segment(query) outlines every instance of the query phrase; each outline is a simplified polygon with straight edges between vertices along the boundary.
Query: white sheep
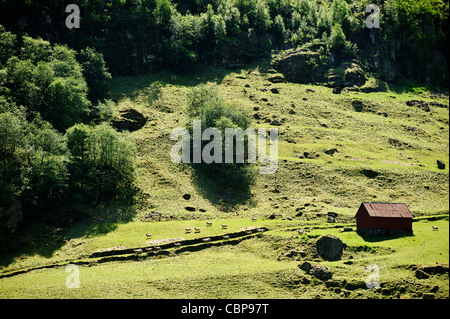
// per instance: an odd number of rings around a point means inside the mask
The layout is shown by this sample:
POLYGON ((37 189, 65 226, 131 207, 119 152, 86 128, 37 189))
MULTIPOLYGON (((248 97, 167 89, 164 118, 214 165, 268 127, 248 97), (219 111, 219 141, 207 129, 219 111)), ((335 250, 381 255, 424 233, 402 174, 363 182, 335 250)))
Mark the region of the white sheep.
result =
POLYGON ((200 232, 200 228, 197 227, 195 228, 194 229, 196 233, 200 232))
POLYGON ((223 239, 229 239, 230 238, 229 235, 225 235, 224 234, 223 239))
POLYGON ((202 241, 204 242, 208 242, 212 239, 208 238, 203 238, 202 241))

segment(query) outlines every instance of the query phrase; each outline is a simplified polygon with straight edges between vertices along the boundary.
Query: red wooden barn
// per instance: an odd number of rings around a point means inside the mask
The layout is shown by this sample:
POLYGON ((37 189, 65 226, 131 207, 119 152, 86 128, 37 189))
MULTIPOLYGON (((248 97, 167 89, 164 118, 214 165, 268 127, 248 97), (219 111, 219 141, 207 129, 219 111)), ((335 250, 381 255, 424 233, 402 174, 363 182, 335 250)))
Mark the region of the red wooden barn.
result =
POLYGON ((413 217, 407 205, 402 203, 377 203, 364 202, 361 205, 356 215, 357 230, 381 229, 384 230, 395 230, 412 232, 412 221, 413 217))

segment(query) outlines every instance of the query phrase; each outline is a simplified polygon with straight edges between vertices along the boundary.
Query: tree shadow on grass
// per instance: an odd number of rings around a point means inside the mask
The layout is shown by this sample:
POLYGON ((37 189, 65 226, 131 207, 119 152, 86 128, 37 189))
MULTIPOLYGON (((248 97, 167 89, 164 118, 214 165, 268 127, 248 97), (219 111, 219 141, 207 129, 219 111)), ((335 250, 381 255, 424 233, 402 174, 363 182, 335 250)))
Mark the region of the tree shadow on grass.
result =
POLYGON ((192 182, 202 196, 223 211, 227 211, 238 205, 248 204, 251 200, 251 186, 254 180, 254 175, 251 170, 251 166, 246 165, 238 166, 231 165, 225 166, 221 164, 192 164, 193 169, 192 182))
POLYGON ((117 228, 117 224, 131 221, 136 214, 139 201, 121 200, 116 200, 94 206, 73 205, 64 207, 64 213, 59 214, 57 218, 53 217, 48 213, 44 213, 34 216, 30 216, 22 222, 14 233, 7 236, 0 237, 0 267, 7 267, 18 260, 25 260, 29 257, 34 256, 38 256, 51 259, 56 254, 54 253, 64 246, 72 239, 81 238, 91 238, 107 234, 117 228))

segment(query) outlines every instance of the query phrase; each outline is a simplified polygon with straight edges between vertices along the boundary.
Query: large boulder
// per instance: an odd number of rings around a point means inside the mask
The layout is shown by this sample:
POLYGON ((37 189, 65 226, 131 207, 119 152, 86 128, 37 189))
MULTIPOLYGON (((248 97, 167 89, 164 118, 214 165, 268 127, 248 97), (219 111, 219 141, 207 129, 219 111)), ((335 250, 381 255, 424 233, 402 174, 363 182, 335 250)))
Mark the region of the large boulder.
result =
POLYGON ((366 80, 365 72, 363 70, 360 66, 360 65, 355 63, 351 63, 346 69, 344 72, 343 81, 344 86, 349 87, 356 85, 357 86, 361 86, 365 84, 366 80))
POLYGON ((317 240, 316 245, 317 252, 319 256, 326 260, 339 260, 343 254, 344 244, 341 239, 333 235, 328 234, 321 237, 317 240))
POLYGON ((147 120, 145 116, 140 112, 132 108, 127 108, 127 109, 120 111, 120 116, 116 119, 112 121, 113 126, 119 131, 125 131, 123 130, 131 131, 135 131, 140 129, 146 124, 147 120))

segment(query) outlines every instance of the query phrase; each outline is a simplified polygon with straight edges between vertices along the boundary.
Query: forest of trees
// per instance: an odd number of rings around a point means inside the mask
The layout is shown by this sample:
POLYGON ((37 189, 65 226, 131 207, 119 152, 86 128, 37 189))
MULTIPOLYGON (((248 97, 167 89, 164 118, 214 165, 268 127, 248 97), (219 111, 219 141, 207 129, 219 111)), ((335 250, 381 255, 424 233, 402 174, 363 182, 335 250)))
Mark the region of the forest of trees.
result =
POLYGON ((365 9, 368 4, 377 4, 380 10, 382 37, 386 43, 395 43, 399 55, 396 60, 408 59, 411 63, 414 75, 418 76, 424 73, 424 61, 428 61, 437 51, 444 55, 448 62, 448 1, 438 0, 255 0, 82 0, 65 1, 61 0, 13 1, 1 0, 0 5, 0 21, 10 31, 17 34, 25 33, 43 38, 53 43, 63 43, 76 50, 91 47, 102 53, 110 71, 114 74, 138 74, 161 68, 185 71, 196 62, 207 64, 220 63, 245 63, 269 53, 271 49, 294 48, 317 39, 328 41, 331 45, 349 41, 358 46, 364 46, 361 35, 370 31, 364 23, 368 14, 365 9), (80 29, 68 29, 64 23, 68 14, 64 10, 69 3, 75 3, 80 7, 80 29))
MULTIPOLYGON (((383 42, 396 44, 396 61, 407 61, 414 72, 410 75, 420 79, 428 71, 426 62, 439 52, 448 62, 448 1, 438 0, 169 0, 16 0, 0 0, 0 207, 6 207, 18 199, 28 211, 55 209, 68 203, 90 203, 120 197, 130 190, 134 179, 133 148, 126 136, 105 123, 94 125, 89 115, 106 96, 108 83, 112 75, 129 75, 149 72, 165 68, 179 72, 187 72, 195 64, 243 65, 257 58, 270 57, 271 50, 296 48, 314 41, 321 41, 331 48, 356 52, 371 37, 360 37, 370 31, 365 25, 365 6, 373 2, 381 7, 381 25, 383 42), (80 9, 80 28, 68 29, 65 23, 67 16, 66 5, 76 3, 80 9)), ((213 109, 215 104, 205 104, 205 110, 213 109)))
MULTIPOLYGON (((128 191, 132 185, 134 168, 133 157, 133 147, 123 135, 107 124, 90 126, 89 112, 94 108, 90 98, 99 97, 111 75, 107 71, 102 55, 93 49, 88 47, 78 53, 64 45, 52 45, 47 41, 26 36, 17 36, 0 26, 0 207, 6 207, 19 200, 28 212, 44 210, 56 211, 63 205, 69 203, 88 203, 114 198, 128 191)), ((7 217, 0 214, 0 222, 7 217)))

